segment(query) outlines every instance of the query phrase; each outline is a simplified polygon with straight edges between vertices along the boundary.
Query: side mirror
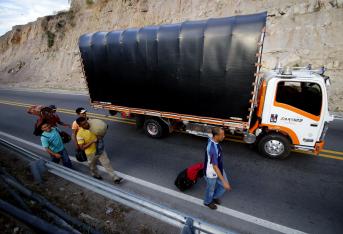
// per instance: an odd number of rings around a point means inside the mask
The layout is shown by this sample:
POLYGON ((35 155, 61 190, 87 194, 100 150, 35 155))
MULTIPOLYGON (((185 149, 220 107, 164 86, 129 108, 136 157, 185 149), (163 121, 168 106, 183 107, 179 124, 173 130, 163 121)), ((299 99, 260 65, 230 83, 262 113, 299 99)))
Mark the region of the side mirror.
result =
POLYGON ((329 87, 330 85, 331 87, 331 82, 329 78, 325 79, 325 85, 329 87))

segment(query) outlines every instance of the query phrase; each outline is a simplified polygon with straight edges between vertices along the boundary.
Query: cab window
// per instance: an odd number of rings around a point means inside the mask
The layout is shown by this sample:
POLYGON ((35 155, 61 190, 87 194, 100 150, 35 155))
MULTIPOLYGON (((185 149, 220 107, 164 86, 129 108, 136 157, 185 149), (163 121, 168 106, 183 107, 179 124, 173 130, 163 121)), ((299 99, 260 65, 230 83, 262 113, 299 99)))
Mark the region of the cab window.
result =
POLYGON ((277 90, 276 98, 276 102, 286 104, 314 115, 319 116, 321 112, 322 98, 322 92, 320 87, 317 83, 307 82, 301 82, 283 81, 278 83, 277 90))

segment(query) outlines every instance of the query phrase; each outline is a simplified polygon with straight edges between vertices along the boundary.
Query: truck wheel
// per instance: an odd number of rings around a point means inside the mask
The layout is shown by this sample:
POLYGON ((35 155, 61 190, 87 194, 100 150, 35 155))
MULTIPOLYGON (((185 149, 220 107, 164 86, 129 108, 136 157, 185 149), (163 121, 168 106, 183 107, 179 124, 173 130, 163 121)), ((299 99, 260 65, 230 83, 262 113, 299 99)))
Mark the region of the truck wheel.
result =
POLYGON ((145 133, 149 136, 153 138, 161 138, 163 135, 163 129, 162 124, 158 121, 154 119, 146 119, 144 123, 144 127, 145 133))
POLYGON ((291 148, 290 146, 290 142, 285 136, 278 134, 272 133, 274 134, 269 134, 262 137, 263 138, 259 141, 258 146, 259 152, 263 155, 268 158, 277 159, 283 159, 289 156, 291 148))

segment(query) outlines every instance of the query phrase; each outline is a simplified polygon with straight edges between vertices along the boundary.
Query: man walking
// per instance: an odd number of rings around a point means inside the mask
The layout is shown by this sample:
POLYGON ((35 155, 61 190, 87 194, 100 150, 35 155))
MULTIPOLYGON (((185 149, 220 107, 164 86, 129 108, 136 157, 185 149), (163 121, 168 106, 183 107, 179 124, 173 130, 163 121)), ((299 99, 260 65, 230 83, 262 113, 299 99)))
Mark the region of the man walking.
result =
POLYGON ((207 181, 204 203, 207 206, 211 209, 217 209, 216 205, 221 203, 219 198, 224 194, 225 190, 231 191, 231 187, 227 179, 226 174, 223 168, 223 160, 222 149, 219 143, 225 139, 225 133, 223 129, 219 127, 212 128, 212 133, 213 137, 208 140, 207 148, 206 148, 204 168, 206 183, 207 181))
POLYGON ((119 184, 122 180, 122 178, 117 176, 113 169, 109 160, 106 152, 104 148, 103 140, 98 141, 97 136, 89 130, 90 126, 86 118, 80 116, 76 121, 79 127, 76 138, 77 138, 77 142, 81 150, 84 150, 87 157, 91 174, 94 178, 102 180, 102 177, 98 173, 96 165, 97 161, 99 160, 101 164, 111 176, 115 184, 119 184))
POLYGON ((41 125, 41 129, 43 132, 41 136, 41 141, 42 145, 49 154, 51 157, 53 162, 58 163, 59 163, 62 158, 62 161, 63 165, 69 168, 72 168, 72 164, 70 159, 68 153, 65 148, 61 137, 59 133, 56 128, 51 127, 50 123, 49 123, 45 121, 41 125))

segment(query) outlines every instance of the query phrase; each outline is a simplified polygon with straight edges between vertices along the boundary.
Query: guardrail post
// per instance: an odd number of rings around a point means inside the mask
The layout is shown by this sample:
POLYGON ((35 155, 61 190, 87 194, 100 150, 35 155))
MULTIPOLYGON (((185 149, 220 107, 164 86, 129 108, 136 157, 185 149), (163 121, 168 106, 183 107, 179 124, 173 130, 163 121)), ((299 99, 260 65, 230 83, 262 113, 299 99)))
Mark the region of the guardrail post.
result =
POLYGON ((36 183, 41 183, 42 181, 42 173, 44 173, 47 169, 44 161, 40 159, 41 160, 34 161, 30 163, 30 166, 31 172, 36 183))
POLYGON ((193 224, 193 219, 188 217, 187 217, 186 222, 181 232, 181 234, 195 234, 193 224))

